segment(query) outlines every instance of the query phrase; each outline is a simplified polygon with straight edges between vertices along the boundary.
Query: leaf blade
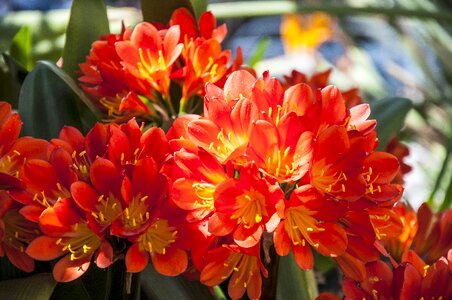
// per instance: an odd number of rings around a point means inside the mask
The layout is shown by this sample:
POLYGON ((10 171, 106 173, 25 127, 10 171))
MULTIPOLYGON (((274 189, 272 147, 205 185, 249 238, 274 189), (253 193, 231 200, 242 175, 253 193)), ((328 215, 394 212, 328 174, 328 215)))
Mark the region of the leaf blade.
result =
POLYGON ((103 0, 74 0, 71 9, 69 22, 66 33, 66 41, 63 53, 63 70, 73 78, 78 77, 79 64, 86 60, 84 59, 89 53, 92 43, 96 40, 103 34, 109 34, 109 24, 105 4, 103 0))
POLYGON ((170 1, 152 0, 141 0, 141 7, 143 16, 143 20, 147 22, 158 22, 162 24, 167 24, 171 17, 173 11, 179 8, 184 7, 188 9, 194 16, 196 11, 194 10, 190 0, 174 0, 170 1))
POLYGON ((28 300, 28 299, 45 300, 49 299, 53 292, 56 286, 57 282, 55 281, 50 273, 39 273, 25 278, 8 280, 0 282, 0 299, 5 299, 28 300), (17 288, 10 288, 15 287, 17 288))

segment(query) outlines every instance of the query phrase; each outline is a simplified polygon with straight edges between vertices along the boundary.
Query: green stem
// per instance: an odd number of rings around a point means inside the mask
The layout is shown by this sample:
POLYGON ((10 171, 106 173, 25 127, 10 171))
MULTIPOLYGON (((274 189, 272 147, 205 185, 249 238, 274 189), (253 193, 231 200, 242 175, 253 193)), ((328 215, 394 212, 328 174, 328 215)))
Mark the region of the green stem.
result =
POLYGON ((346 15, 381 14, 390 17, 409 17, 421 19, 433 19, 439 21, 452 21, 452 14, 446 11, 433 11, 406 9, 399 7, 358 7, 343 5, 326 4, 316 5, 299 4, 294 1, 289 1, 248 1, 229 3, 216 3, 208 5, 208 9, 212 11, 217 18, 229 18, 254 17, 276 15, 282 15, 292 13, 303 13, 324 12, 333 15, 346 15))
POLYGON ((444 160, 442 164, 441 169, 436 178, 434 186, 430 195, 427 202, 430 206, 430 207, 434 207, 434 201, 436 193, 438 190, 441 184, 443 177, 445 174, 449 163, 450 157, 452 153, 452 136, 449 136, 448 144, 446 150, 446 154, 444 160))
POLYGON ((309 270, 307 271, 300 269, 294 258, 294 257, 291 251, 288 255, 280 258, 278 272, 278 280, 276 290, 276 300, 291 299, 315 299, 318 295, 318 291, 317 284, 313 270, 309 270))
POLYGON ((166 102, 170 112, 171 118, 171 119, 175 119, 177 116, 173 105, 172 102, 171 96, 168 94, 167 96, 163 95, 162 96, 164 101, 166 102))

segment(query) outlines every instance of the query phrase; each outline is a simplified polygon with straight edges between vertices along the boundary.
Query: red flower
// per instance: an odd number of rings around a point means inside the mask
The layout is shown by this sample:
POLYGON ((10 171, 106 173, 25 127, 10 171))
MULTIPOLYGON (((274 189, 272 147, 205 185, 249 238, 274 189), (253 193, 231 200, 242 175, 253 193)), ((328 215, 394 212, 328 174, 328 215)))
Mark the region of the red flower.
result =
POLYGON ((281 182, 288 182, 292 183, 301 179, 309 169, 313 151, 312 132, 304 132, 299 119, 293 112, 286 115, 275 125, 267 121, 261 120, 256 121, 250 136, 248 148, 246 154, 248 159, 255 162, 261 171, 281 182))
POLYGON ((70 197, 70 185, 77 180, 77 173, 72 167, 73 160, 71 156, 64 150, 60 148, 55 148, 50 154, 48 161, 39 159, 32 159, 27 161, 22 168, 20 172, 20 177, 26 186, 25 191, 11 191, 10 193, 15 200, 25 205, 20 212, 28 219, 37 222, 40 215, 46 208, 50 208, 60 199, 70 197))
POLYGON ((361 173, 364 158, 366 154, 364 149, 366 145, 360 145, 351 141, 345 128, 338 126, 332 126, 320 133, 316 143, 313 158, 311 174, 311 182, 321 193, 338 199, 352 201, 356 200, 364 195, 366 185, 363 177, 361 173))
POLYGON ((153 127, 150 128, 144 132, 142 132, 144 124, 140 127, 139 127, 135 119, 131 119, 125 124, 110 127, 111 132, 111 136, 109 140, 107 157, 117 166, 121 169, 129 169, 141 159, 151 156, 157 165, 158 170, 160 170, 169 157, 169 148, 165 134, 161 128, 153 127))
POLYGON ((28 272, 32 272, 34 269, 34 261, 24 252, 29 243, 40 234, 39 226, 34 222, 25 219, 19 212, 21 206, 14 202, 6 192, 7 191, 0 190, 0 256, 2 257, 6 255, 12 264, 23 271, 28 272))
POLYGON ((134 244, 128 250, 126 256, 126 264, 128 272, 141 272, 146 266, 150 256, 154 267, 159 273, 168 276, 175 276, 180 274, 187 269, 188 261, 187 253, 178 246, 179 232, 175 226, 171 226, 170 220, 166 219, 158 219, 153 222, 150 225, 144 232, 139 235, 128 239, 134 244))
POLYGON ((110 134, 110 125, 104 125, 97 122, 92 129, 87 134, 85 138, 80 131, 74 127, 66 126, 61 130, 58 138, 50 141, 48 152, 50 153, 57 148, 63 148, 72 158, 72 162, 71 166, 76 172, 79 180, 83 180, 88 181, 89 179, 90 168, 92 163, 98 156, 101 157, 105 156, 110 134))
POLYGON ((137 93, 151 98, 151 88, 145 81, 133 77, 129 72, 125 70, 121 64, 121 60, 116 51, 115 44, 118 42, 130 40, 131 30, 123 28, 122 32, 118 35, 110 34, 93 43, 91 47, 90 53, 85 63, 79 64, 83 75, 78 79, 82 82, 81 87, 92 96, 97 106, 103 110, 108 115, 107 119, 114 120, 122 120, 126 117, 142 116, 146 117, 153 114, 153 111, 140 100, 137 93))
POLYGON ((180 36, 179 25, 172 26, 167 30, 162 30, 158 31, 152 24, 144 22, 137 25, 130 36, 130 40, 121 41, 115 42, 116 51, 124 67, 134 76, 140 80, 146 81, 148 85, 159 92, 164 96, 168 96, 169 90, 171 69, 174 63, 182 51, 183 45, 178 43, 180 36))
POLYGON ((187 211, 187 220, 190 222, 199 221, 211 215, 214 210, 214 193, 217 186, 228 178, 223 168, 213 156, 201 149, 196 154, 182 150, 174 153, 174 161, 180 173, 180 178, 175 179, 171 191, 172 201, 180 208, 187 211))
POLYGON ((204 117, 188 123, 188 133, 191 140, 194 144, 213 154, 222 164, 231 161, 238 163, 243 163, 243 159, 253 125, 253 121, 257 120, 258 116, 257 107, 250 101, 251 86, 255 82, 255 78, 249 73, 245 71, 236 71, 230 76, 226 82, 223 90, 212 84, 207 84, 206 89, 205 108, 204 117))
POLYGON ((47 143, 46 141, 27 137, 18 138, 22 125, 18 113, 12 113, 10 104, 4 102, 0 102, 0 188, 24 188, 19 178, 19 171, 26 159, 41 158, 45 158, 47 143))
POLYGON ((39 237, 32 241, 25 252, 34 259, 48 261, 63 256, 55 265, 53 269, 53 275, 56 281, 63 282, 71 281, 81 276, 88 268, 91 262, 91 258, 95 255, 95 261, 98 267, 105 268, 111 264, 113 257, 113 251, 110 244, 100 236, 90 229, 88 225, 78 213, 76 208, 70 199, 61 199, 52 207, 47 208, 41 215, 39 219, 40 227, 45 235, 39 237))
POLYGON ((276 226, 279 222, 279 218, 276 213, 276 206, 278 202, 285 198, 279 186, 270 183, 259 175, 257 167, 251 163, 247 163, 240 169, 240 179, 231 178, 224 181, 216 187, 214 195, 215 214, 209 219, 208 228, 211 233, 218 236, 223 236, 233 232, 234 242, 240 246, 247 248, 255 246, 260 240, 266 226, 269 231, 273 231, 276 226))
POLYGON ((268 276, 267 270, 263 266, 260 260, 259 251, 260 246, 258 243, 255 247, 245 249, 235 245, 227 245, 211 250, 207 255, 205 259, 206 263, 201 272, 201 276, 200 281, 204 284, 210 286, 218 285, 231 276, 228 285, 228 294, 233 299, 240 299, 246 291, 249 299, 259 299, 261 295, 262 280, 261 271, 265 278, 268 276))
POLYGON ((297 264, 303 269, 312 269, 314 264, 312 252, 309 245, 322 255, 335 257, 344 253, 347 245, 347 237, 344 229, 339 225, 335 223, 344 213, 344 209, 333 200, 328 200, 321 197, 314 187, 308 185, 299 187, 293 191, 288 202, 278 208, 280 216, 283 219, 276 229, 274 236, 274 240, 276 251, 279 255, 284 256, 288 254, 291 247, 297 264))

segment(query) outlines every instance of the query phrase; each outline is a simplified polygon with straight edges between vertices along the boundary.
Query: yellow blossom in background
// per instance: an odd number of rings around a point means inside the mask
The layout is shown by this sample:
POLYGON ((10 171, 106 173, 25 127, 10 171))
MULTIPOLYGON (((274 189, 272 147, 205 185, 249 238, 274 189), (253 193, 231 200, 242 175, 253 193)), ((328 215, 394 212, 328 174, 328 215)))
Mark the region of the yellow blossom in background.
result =
POLYGON ((290 14, 283 16, 280 29, 282 42, 286 53, 293 53, 305 50, 315 50, 318 46, 332 37, 333 33, 333 20, 326 14, 318 12, 313 14, 303 15, 290 14))

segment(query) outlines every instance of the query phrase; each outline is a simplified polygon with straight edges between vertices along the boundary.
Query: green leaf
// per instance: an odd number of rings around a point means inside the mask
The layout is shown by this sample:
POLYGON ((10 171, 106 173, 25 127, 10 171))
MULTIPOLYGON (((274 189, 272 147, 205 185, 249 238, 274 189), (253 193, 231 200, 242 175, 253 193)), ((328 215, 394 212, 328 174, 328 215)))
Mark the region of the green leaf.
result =
POLYGON ((46 298, 52 300, 58 300, 62 299, 67 300, 90 300, 92 299, 87 291, 84 286, 82 280, 79 278, 73 281, 65 283, 58 283, 51 298, 46 298))
POLYGON ((248 63, 250 67, 255 67, 256 64, 263 59, 266 52, 270 43, 271 39, 269 37, 265 37, 261 39, 260 39, 253 54, 250 58, 248 63))
POLYGON ((207 0, 190 0, 192 6, 195 12, 196 18, 199 19, 202 14, 207 11, 207 0))
POLYGON ((103 34, 109 34, 109 26, 106 8, 104 0, 74 0, 72 4, 69 22, 66 33, 66 41, 63 53, 63 69, 73 78, 78 77, 79 64, 85 61, 86 57, 89 53, 92 43, 96 40, 103 34))
POLYGON ((30 299, 39 300, 48 300, 52 294, 53 290, 54 290, 57 283, 53 278, 50 273, 39 273, 26 278, 9 280, 4 281, 0 282, 0 299, 5 299, 26 300, 30 299))
POLYGON ((19 30, 12 40, 9 50, 10 56, 17 62, 21 65, 29 72, 32 68, 31 49, 32 45, 31 38, 32 40, 31 33, 29 27, 25 25, 19 30))
POLYGON ((440 207, 440 211, 451 208, 452 206, 452 177, 451 175, 449 182, 448 187, 446 191, 444 199, 440 207))
POLYGON ((81 129, 81 120, 78 111, 77 104, 78 98, 64 80, 59 77, 55 71, 57 67, 48 62, 39 62, 33 70, 26 78, 22 86, 19 97, 19 113, 23 122, 22 135, 29 135, 38 138, 49 139, 57 137, 63 126, 68 125, 81 129))
POLYGON ((167 24, 171 17, 173 11, 179 8, 184 7, 188 9, 195 16, 195 12, 193 8, 190 0, 173 0, 169 1, 155 0, 141 0, 141 7, 143 16, 143 20, 149 22, 158 22, 162 24, 167 24))
POLYGON ((315 299, 318 295, 317 284, 312 270, 306 271, 300 269, 295 260, 291 251, 287 256, 280 257, 278 272, 278 275, 276 291, 276 300, 297 299, 315 299))
POLYGON ((377 120, 377 134, 379 141, 379 148, 380 150, 384 149, 390 140, 392 138, 397 135, 403 126, 407 114, 411 109, 413 105, 409 99, 398 97, 394 97, 390 98, 386 98, 371 102, 371 114, 370 118, 373 118, 377 120))
MULTIPOLYGON (((446 170, 448 169, 449 161, 451 157, 452 151, 452 136, 449 136, 447 148, 446 146, 446 154, 443 160, 440 171, 436 177, 434 186, 431 192, 427 201, 428 204, 432 207, 434 207, 435 201, 435 196, 440 187, 443 180, 443 178, 446 174, 446 170)), ((440 210, 447 208, 451 205, 450 204, 452 200, 449 196, 452 196, 452 195, 449 194, 451 193, 450 188, 451 190, 450 183, 443 202, 441 205, 440 210)))
POLYGON ((141 287, 146 299, 162 300, 167 299, 187 300, 196 299, 215 299, 212 295, 207 287, 203 285, 198 281, 189 281, 182 276, 170 277, 159 274, 150 264, 141 274, 141 287))

